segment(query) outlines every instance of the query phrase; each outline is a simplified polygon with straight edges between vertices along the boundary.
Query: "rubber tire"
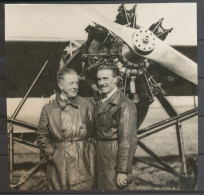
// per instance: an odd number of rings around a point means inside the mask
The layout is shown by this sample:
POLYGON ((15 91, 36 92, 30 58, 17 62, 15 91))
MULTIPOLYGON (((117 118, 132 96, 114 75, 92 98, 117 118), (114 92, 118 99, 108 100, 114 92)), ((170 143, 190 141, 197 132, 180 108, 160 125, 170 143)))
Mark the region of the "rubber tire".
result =
POLYGON ((180 181, 180 186, 182 190, 195 190, 195 189, 197 185, 197 180, 198 168, 196 159, 192 157, 189 157, 186 161, 187 168, 187 172, 188 178, 182 178, 181 176, 180 181))

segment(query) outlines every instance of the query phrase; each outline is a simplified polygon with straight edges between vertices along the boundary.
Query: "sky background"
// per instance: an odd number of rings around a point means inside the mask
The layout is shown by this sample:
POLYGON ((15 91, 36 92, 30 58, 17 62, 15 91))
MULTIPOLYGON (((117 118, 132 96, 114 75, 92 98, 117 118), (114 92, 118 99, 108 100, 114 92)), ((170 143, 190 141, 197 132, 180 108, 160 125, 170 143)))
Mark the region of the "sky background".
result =
MULTIPOLYGON (((5 20, 6 24, 5 29, 6 37, 6 41, 13 40, 64 40, 86 40, 87 34, 84 29, 91 23, 89 19, 79 14, 74 10, 73 10, 69 4, 37 4, 33 5, 19 4, 10 4, 5 6, 5 20)), ((174 28, 172 32, 168 36, 166 40, 167 43, 173 45, 197 45, 197 7, 196 3, 159 3, 149 4, 143 3, 145 4, 137 4, 137 24, 146 28, 160 19, 164 17, 163 26, 165 28, 174 28)), ((117 14, 117 10, 120 4, 90 4, 89 6, 93 8, 113 21, 114 21, 117 14)), ((133 4, 126 4, 127 9, 132 8, 133 4)))

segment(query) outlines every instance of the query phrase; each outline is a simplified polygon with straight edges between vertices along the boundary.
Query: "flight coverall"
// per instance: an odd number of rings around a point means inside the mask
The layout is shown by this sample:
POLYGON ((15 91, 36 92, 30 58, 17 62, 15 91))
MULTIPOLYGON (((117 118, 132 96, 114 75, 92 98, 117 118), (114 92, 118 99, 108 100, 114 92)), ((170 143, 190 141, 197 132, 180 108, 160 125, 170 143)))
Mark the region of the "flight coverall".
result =
POLYGON ((84 97, 77 96, 69 102, 64 101, 57 95, 53 103, 48 104, 43 107, 37 132, 37 142, 40 149, 44 156, 48 159, 47 166, 47 188, 50 190, 89 190, 93 189, 95 178, 95 150, 93 140, 93 128, 92 124, 94 107, 92 102, 84 97))
POLYGON ((137 115, 136 106, 124 95, 120 89, 117 89, 116 93, 112 95, 112 96, 102 104, 100 99, 96 102, 95 117, 96 145, 96 153, 97 159, 96 164, 98 188, 100 190, 117 190, 121 188, 116 185, 115 181, 117 172, 127 174, 129 185, 122 189, 131 189, 128 187, 133 186, 131 182, 133 178, 132 175, 132 164, 136 149, 137 143, 137 115))

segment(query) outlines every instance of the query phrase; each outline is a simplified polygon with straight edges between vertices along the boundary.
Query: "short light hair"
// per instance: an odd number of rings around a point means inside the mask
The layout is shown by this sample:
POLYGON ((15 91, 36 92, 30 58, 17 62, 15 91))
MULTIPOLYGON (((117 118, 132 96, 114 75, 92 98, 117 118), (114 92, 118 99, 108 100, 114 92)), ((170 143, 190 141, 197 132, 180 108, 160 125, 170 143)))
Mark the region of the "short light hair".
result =
POLYGON ((113 74, 113 77, 119 76, 119 72, 120 74, 119 69, 116 65, 108 64, 110 65, 102 65, 98 68, 97 73, 100 71, 105 70, 112 70, 113 74))
POLYGON ((60 84, 62 80, 63 81, 64 80, 64 76, 67 74, 74 74, 78 75, 76 71, 74 69, 68 68, 64 68, 66 69, 62 69, 57 72, 57 83, 60 84))

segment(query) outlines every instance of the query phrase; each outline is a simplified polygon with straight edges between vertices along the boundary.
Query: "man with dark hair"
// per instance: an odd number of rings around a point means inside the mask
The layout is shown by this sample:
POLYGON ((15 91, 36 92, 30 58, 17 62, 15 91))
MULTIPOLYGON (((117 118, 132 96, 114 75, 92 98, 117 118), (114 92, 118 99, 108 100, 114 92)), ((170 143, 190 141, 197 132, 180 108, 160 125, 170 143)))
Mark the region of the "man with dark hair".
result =
POLYGON ((77 73, 71 69, 62 69, 57 74, 57 80, 60 91, 60 93, 56 95, 56 99, 51 103, 44 106, 42 111, 37 132, 37 143, 44 156, 48 159, 47 168, 47 187, 51 190, 89 190, 93 189, 94 179, 94 170, 95 152, 92 140, 93 136, 93 132, 92 123, 94 107, 92 102, 84 98, 77 95, 78 91, 78 83, 79 81, 77 73))
POLYGON ((103 190, 132 189, 133 184, 131 184, 132 180, 132 164, 135 153, 137 142, 137 114, 135 105, 125 96, 117 86, 118 75, 119 71, 117 67, 113 65, 103 65, 98 68, 97 74, 98 86, 101 92, 104 97, 98 100, 96 104, 95 115, 95 123, 96 139, 97 141, 96 146, 97 162, 96 162, 98 185, 98 189, 103 190))

